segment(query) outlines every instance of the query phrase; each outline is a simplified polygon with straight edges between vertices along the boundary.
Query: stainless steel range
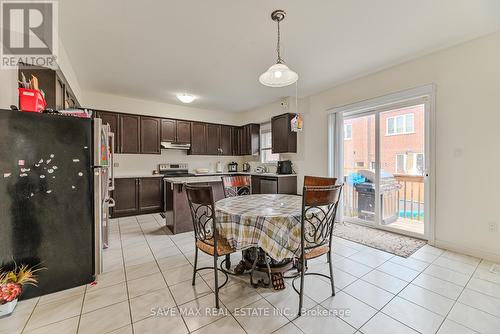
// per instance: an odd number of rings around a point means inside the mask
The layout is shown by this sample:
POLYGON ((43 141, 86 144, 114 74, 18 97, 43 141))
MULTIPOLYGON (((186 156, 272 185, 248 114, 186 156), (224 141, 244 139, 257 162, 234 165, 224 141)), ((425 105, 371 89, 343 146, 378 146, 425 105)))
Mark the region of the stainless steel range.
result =
MULTIPOLYGON (((166 163, 164 164, 159 164, 158 169, 160 174, 161 174, 166 178, 195 176, 195 174, 189 172, 188 163, 166 163)), ((161 215, 166 219, 166 212, 168 208, 167 201, 167 182, 163 179, 163 205, 164 211, 161 215)))
POLYGON ((180 177, 195 176, 195 174, 191 173, 189 173, 188 164, 186 163, 167 163, 165 164, 159 164, 158 171, 159 169, 159 173, 166 177, 180 177))

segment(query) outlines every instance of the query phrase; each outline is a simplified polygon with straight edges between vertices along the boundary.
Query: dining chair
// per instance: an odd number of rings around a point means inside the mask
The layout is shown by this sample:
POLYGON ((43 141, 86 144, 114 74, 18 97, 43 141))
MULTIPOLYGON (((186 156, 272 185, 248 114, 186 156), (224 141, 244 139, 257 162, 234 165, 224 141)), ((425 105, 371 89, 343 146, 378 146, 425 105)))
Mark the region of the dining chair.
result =
POLYGON ((247 175, 238 175, 236 176, 223 176, 222 179, 225 197, 232 197, 244 195, 251 195, 251 176, 247 175))
MULTIPOLYGON (((251 182, 251 175, 234 175, 232 176, 222 176, 223 187, 224 191, 225 197, 232 197, 245 195, 249 195, 252 193, 251 182)), ((231 268, 231 263, 230 254, 225 257, 224 264, 227 271, 231 268)), ((240 273, 240 272, 244 271, 243 267, 234 270, 240 273)))
POLYGON ((225 276, 225 281, 220 287, 218 284, 218 270, 217 265, 219 256, 229 255, 235 251, 229 244, 226 238, 220 237, 216 225, 215 206, 214 201, 213 190, 211 186, 199 186, 186 184, 185 188, 192 217, 194 229, 195 243, 195 254, 194 267, 192 281, 194 287, 197 272, 201 270, 210 269, 214 270, 215 281, 214 285, 215 289, 215 300, 216 308, 219 308, 219 289, 223 287, 228 281, 228 276, 224 271, 220 270, 225 276), (198 254, 199 250, 213 257, 213 267, 207 267, 197 268, 198 254))
POLYGON ((299 317, 302 313, 304 287, 304 280, 306 275, 315 275, 322 276, 330 280, 333 297, 335 294, 335 287, 333 273, 332 248, 332 238, 335 219, 343 185, 336 185, 333 179, 328 180, 325 178, 316 179, 305 177, 302 198, 301 237, 301 242, 298 257, 299 262, 297 265, 300 275, 296 276, 292 282, 293 289, 299 294, 299 317), (306 273, 306 265, 307 261, 326 254, 327 255, 329 267, 329 276, 318 272, 310 272, 306 273), (295 282, 300 276, 300 288, 296 289, 295 282), (312 184, 322 184, 320 185, 310 185, 312 184))

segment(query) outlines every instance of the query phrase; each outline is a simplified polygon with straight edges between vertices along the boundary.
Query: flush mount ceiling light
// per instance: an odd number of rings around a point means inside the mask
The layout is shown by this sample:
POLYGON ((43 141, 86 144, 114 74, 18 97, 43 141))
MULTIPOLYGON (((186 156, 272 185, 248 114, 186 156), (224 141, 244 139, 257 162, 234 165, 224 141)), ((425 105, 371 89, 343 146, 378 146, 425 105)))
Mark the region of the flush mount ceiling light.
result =
POLYGON ((190 103, 194 101, 196 97, 192 95, 184 93, 180 94, 177 94, 176 96, 181 102, 186 103, 190 103))
POLYGON ((273 21, 277 22, 277 63, 273 65, 265 72, 258 78, 261 84, 271 87, 282 87, 287 86, 294 83, 298 81, 298 75, 295 71, 290 70, 281 57, 280 48, 280 23, 285 17, 285 11, 281 10, 276 10, 272 12, 271 17, 273 21))

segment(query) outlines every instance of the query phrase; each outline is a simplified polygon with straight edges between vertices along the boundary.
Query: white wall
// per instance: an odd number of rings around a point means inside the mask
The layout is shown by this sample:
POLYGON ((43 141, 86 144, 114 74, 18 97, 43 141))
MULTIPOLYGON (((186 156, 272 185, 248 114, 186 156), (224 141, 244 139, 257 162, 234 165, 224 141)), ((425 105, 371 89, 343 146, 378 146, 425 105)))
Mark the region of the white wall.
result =
MULTIPOLYGON (((232 125, 242 125, 240 114, 236 113, 223 112, 143 100, 114 95, 95 93, 87 93, 84 97, 83 105, 91 108, 153 116, 160 117, 170 117, 174 118, 227 124, 232 125)), ((187 155, 187 151, 171 150, 162 150, 161 155, 129 154, 117 154, 115 160, 119 165, 115 170, 117 176, 124 175, 136 175, 151 174, 153 170, 157 168, 159 163, 188 163, 191 171, 197 168, 208 168, 212 171, 215 171, 217 161, 221 161, 225 170, 227 170, 227 163, 234 161, 240 164, 245 160, 244 157, 191 156, 187 155)))
MULTIPOLYGON (((299 171, 299 180, 305 175, 327 175, 327 110, 336 107, 432 83, 436 84, 436 203, 435 240, 437 245, 500 261, 500 233, 488 232, 488 222, 500 223, 500 213, 498 209, 500 182, 500 107, 500 32, 493 34, 345 83, 326 91, 304 99, 304 129, 298 154, 293 156, 299 171)), ((278 103, 245 112, 244 119, 263 119, 282 113, 278 103)))

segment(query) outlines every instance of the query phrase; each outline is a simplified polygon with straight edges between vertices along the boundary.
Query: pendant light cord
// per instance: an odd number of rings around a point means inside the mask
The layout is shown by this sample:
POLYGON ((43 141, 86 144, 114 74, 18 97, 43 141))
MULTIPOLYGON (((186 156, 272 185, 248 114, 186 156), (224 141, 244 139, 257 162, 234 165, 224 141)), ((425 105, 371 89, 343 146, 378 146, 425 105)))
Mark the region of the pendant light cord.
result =
POLYGON ((277 24, 277 56, 278 54, 277 63, 279 64, 283 63, 282 58, 281 60, 280 47, 280 22, 278 19, 277 24))

